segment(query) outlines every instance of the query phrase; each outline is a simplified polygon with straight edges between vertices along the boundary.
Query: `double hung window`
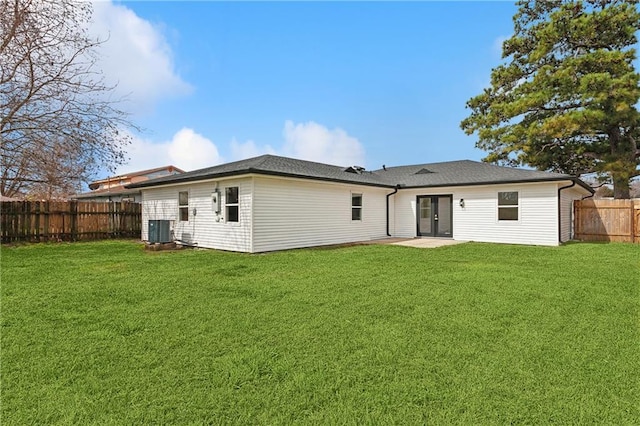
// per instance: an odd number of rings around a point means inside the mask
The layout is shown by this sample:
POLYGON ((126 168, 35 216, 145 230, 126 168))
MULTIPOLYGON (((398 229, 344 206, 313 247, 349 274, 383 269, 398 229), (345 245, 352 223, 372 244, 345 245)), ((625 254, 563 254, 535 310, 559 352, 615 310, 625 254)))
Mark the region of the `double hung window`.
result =
POLYGON ((363 206, 362 199, 362 194, 357 194, 353 193, 351 197, 352 211, 352 221, 361 221, 362 219, 362 204, 363 206))
POLYGON ((498 192, 498 220, 503 221, 517 221, 519 218, 519 194, 515 191, 510 192, 498 192))
POLYGON ((226 218, 226 222, 239 222, 239 187, 227 187, 225 190, 225 202, 226 218))
POLYGON ((179 221, 189 221, 189 195, 188 191, 180 191, 178 195, 179 217, 179 221))

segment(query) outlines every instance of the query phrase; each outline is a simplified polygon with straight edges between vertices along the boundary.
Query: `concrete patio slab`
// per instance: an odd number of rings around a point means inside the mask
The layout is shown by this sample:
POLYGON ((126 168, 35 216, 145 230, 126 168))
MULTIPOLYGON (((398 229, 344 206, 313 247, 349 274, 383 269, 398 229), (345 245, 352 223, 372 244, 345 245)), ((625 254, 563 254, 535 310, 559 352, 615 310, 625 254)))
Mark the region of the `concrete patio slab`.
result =
POLYGON ((451 239, 439 238, 415 238, 404 241, 396 242, 391 244, 398 245, 410 247, 423 248, 434 248, 444 246, 460 244, 466 242, 451 239))
POLYGON ((424 237, 420 238, 389 238, 369 241, 368 244, 384 244, 399 245, 408 247, 423 248, 433 248, 463 243, 467 241, 454 240, 449 238, 433 238, 424 237))

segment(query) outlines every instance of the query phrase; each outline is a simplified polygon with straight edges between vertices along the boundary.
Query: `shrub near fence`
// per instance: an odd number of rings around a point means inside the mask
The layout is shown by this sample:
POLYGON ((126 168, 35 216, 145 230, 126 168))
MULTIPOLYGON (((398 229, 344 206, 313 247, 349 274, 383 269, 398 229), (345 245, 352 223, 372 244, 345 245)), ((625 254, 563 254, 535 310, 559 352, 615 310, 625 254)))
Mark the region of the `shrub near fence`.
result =
POLYGON ((574 202, 574 233, 575 239, 586 241, 610 241, 640 243, 640 200, 597 200, 588 199, 574 202))
POLYGON ((1 206, 1 243, 6 243, 22 241, 70 241, 115 238, 141 238, 141 204, 128 202, 91 202, 71 201, 65 202, 43 201, 19 201, 17 202, 3 202, 1 206))

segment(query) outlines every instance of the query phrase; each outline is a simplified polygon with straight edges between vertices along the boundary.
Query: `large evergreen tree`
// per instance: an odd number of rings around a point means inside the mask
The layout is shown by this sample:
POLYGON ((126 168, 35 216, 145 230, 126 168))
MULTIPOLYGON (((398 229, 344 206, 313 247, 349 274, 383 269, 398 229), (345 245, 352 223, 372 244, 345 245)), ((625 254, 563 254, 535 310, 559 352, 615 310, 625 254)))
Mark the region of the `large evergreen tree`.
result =
POLYGON ((636 33, 640 28, 640 17, 637 0, 535 1, 522 0, 518 3, 519 9, 514 18, 514 35, 503 43, 503 64, 491 71, 491 87, 466 103, 472 112, 460 125, 467 134, 478 134, 476 146, 488 152, 485 161, 516 165, 528 165, 541 169, 578 175, 595 172, 610 178, 614 186, 614 198, 629 198, 629 181, 640 174, 640 115, 637 108, 640 92, 639 85, 640 77, 633 65, 636 55, 636 33))

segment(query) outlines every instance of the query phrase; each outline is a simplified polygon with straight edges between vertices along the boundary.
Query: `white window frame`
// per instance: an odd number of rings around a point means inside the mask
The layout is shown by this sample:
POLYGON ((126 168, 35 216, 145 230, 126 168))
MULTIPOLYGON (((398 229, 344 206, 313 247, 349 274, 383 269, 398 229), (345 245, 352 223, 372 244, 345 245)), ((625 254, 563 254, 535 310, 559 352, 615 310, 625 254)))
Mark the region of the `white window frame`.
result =
POLYGON ((224 219, 226 223, 240 223, 240 195, 239 186, 230 186, 225 188, 225 210, 224 208, 225 215, 224 219), (229 190, 235 188, 236 188, 237 195, 237 199, 235 203, 230 203, 228 194, 229 190), (237 220, 229 220, 229 207, 237 207, 237 220))
POLYGON ((178 194, 178 221, 181 222, 188 222, 189 220, 189 205, 190 195, 188 190, 186 191, 179 191, 178 194), (187 197, 187 202, 188 203, 184 204, 181 202, 181 194, 182 194, 185 193, 187 197), (183 210, 186 211, 186 219, 182 220, 182 214, 183 210))
POLYGON ((363 198, 364 198, 362 193, 351 193, 351 218, 352 222, 361 222, 363 218, 363 198), (354 198, 356 198, 359 197, 360 201, 359 205, 354 204, 354 198), (354 213, 355 211, 359 211, 358 219, 354 218, 354 213))
MULTIPOLYGON (((497 218, 499 222, 503 222, 507 223, 512 222, 516 222, 520 220, 520 191, 499 191, 497 194, 497 218), (515 210, 516 213, 515 218, 500 218, 500 212, 506 210, 515 210), (515 194, 515 204, 509 203, 505 203, 501 204, 501 200, 510 201, 513 200, 506 199, 500 194, 515 194)), ((512 195, 507 196, 512 198, 512 195)))

